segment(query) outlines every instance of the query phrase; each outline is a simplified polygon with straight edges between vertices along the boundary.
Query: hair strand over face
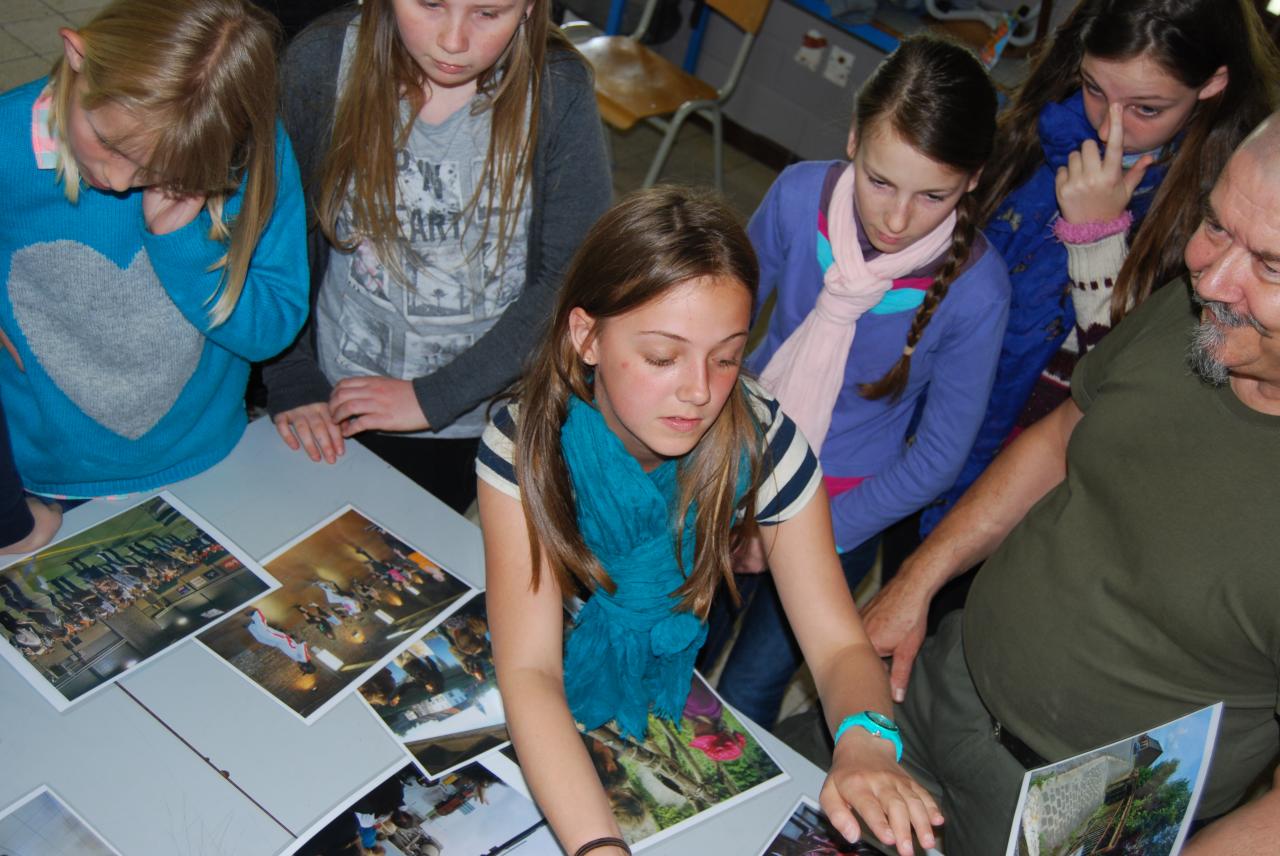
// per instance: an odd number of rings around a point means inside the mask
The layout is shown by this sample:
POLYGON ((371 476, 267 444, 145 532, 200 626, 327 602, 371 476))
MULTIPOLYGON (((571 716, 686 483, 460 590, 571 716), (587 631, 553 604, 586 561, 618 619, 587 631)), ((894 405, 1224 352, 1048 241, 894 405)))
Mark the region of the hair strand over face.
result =
MULTIPOLYGON (((229 243, 227 254, 214 267, 225 270, 218 290, 210 295, 212 323, 225 322, 238 302, 254 251, 274 208, 276 192, 276 57, 279 40, 278 26, 270 15, 240 0, 115 0, 78 32, 84 44, 84 59, 78 74, 62 57, 51 72, 52 104, 50 128, 60 140, 67 140, 67 117, 78 79, 85 88, 79 105, 88 111, 112 103, 135 117, 152 151, 146 169, 154 185, 178 195, 205 195, 213 239, 229 243), (224 205, 243 186, 240 209, 229 219, 224 205)), ((80 191, 80 172, 64 141, 60 148, 58 172, 68 199, 75 204, 80 191)))
MULTIPOLYGON (((658 187, 630 195, 604 214, 590 231, 567 270, 549 330, 530 359, 524 377, 510 393, 519 405, 515 466, 533 554, 533 586, 539 585, 541 570, 540 548, 545 551, 552 574, 565 596, 601 585, 613 591, 613 584, 579 534, 571 479, 561 451, 560 436, 571 394, 592 403, 592 369, 580 358, 570 335, 570 313, 580 307, 599 325, 663 297, 676 286, 705 277, 739 282, 754 298, 759 274, 755 254, 742 226, 719 199, 685 187, 658 187)), ((761 431, 740 381, 709 429, 678 465, 679 500, 671 522, 677 545, 688 535, 682 527, 690 503, 696 503, 694 565, 674 595, 681 598, 681 606, 704 618, 718 584, 725 583, 736 599, 730 557, 734 540, 754 533, 755 486, 761 470, 761 431), (735 494, 744 466, 749 490, 736 502, 735 494)))
MULTIPOLYGON (((401 41, 392 0, 364 0, 352 66, 338 98, 331 143, 317 178, 317 215, 320 228, 332 245, 351 252, 362 241, 371 242, 381 263, 397 281, 405 282, 405 259, 410 250, 397 213, 397 153, 406 146, 414 121, 430 96, 431 82, 401 41), (354 234, 339 236, 336 223, 348 205, 354 234), (410 120, 402 121, 402 104, 410 120)), ((482 196, 492 201, 488 207, 496 213, 496 224, 486 218, 480 225, 479 248, 497 225, 496 258, 503 259, 517 226, 518 215, 532 179, 533 153, 538 134, 545 67, 550 58, 581 57, 550 19, 548 0, 532 0, 527 18, 519 25, 504 56, 477 79, 477 91, 485 97, 473 103, 472 111, 489 110, 492 128, 479 182, 462 215, 468 226, 482 196)))

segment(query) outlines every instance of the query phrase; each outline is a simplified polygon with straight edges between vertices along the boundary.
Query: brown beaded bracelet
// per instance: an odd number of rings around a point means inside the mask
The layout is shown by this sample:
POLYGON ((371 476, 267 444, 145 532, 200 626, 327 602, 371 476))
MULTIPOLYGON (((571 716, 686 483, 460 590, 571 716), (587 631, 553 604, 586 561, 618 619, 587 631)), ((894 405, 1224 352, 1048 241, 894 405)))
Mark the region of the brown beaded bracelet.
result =
POLYGON ((575 851, 574 856, 583 856, 590 851, 603 847, 610 846, 615 846, 621 848, 629 856, 631 856, 631 851, 628 845, 622 838, 616 837, 602 837, 587 842, 580 847, 575 851))

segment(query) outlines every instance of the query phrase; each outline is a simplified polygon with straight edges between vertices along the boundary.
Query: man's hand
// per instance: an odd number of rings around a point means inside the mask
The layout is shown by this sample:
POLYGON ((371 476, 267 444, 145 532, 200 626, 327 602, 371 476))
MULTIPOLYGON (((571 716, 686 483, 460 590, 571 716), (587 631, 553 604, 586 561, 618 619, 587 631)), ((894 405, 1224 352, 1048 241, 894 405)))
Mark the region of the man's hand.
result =
POLYGON ((926 635, 928 609, 933 595, 912 581, 905 568, 877 593, 862 611, 861 616, 865 631, 877 653, 883 657, 892 657, 890 683, 893 700, 897 703, 904 701, 912 666, 926 635))
POLYGON ((287 446, 295 451, 302 447, 312 461, 318 462, 322 459, 331 464, 344 453, 344 440, 338 425, 332 420, 328 403, 318 402, 297 407, 283 412, 274 417, 273 421, 278 432, 287 446))
POLYGON ((1129 170, 1123 168, 1123 105, 1115 104, 1110 107, 1109 134, 1104 153, 1100 155, 1097 144, 1091 139, 1084 142, 1079 151, 1070 153, 1067 165, 1058 169, 1055 178, 1055 188, 1061 214, 1068 223, 1077 224, 1114 221, 1125 212, 1134 193, 1154 159, 1151 155, 1143 155, 1129 170))
POLYGON ((151 186, 143 190, 143 211, 145 224, 150 232, 155 235, 165 235, 184 227, 193 221, 205 205, 207 197, 201 194, 186 196, 175 195, 158 187, 151 186))
POLYGON ((337 383, 331 395, 329 406, 333 421, 339 426, 343 437, 349 437, 367 430, 402 432, 426 430, 430 425, 419 403, 411 381, 377 376, 347 377, 337 383))

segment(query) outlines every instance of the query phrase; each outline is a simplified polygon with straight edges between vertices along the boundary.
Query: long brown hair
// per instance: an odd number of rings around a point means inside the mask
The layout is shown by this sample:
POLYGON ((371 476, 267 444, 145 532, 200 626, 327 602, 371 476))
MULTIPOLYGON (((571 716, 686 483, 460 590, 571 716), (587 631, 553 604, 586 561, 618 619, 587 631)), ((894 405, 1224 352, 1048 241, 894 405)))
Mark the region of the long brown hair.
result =
MULTIPOLYGON (((563 593, 593 589, 599 585, 612 592, 615 586, 583 540, 578 529, 570 477, 559 443, 570 395, 593 401, 591 369, 580 357, 570 335, 570 313, 578 306, 600 324, 655 300, 682 283, 702 277, 723 277, 740 283, 754 298, 758 283, 758 264, 748 237, 733 213, 718 198, 684 187, 663 186, 633 193, 604 214, 588 233, 567 271, 549 330, 529 362, 528 370, 512 393, 519 405, 515 466, 533 554, 533 586, 540 584, 540 546, 563 593)), ((676 592, 683 607, 704 618, 721 581, 737 599, 730 562, 733 541, 754 532, 755 492, 760 470, 760 429, 741 381, 709 429, 678 465, 679 499, 672 523, 678 545, 686 534, 682 525, 691 502, 696 502, 694 567, 676 592), (748 492, 734 501, 743 465, 748 468, 748 492)))
POLYGON ((1113 324, 1160 286, 1184 272, 1183 249, 1200 221, 1199 201, 1205 197, 1239 142, 1273 110, 1280 61, 1251 0, 1082 0, 1036 55, 1028 76, 1000 118, 995 155, 978 188, 980 223, 994 216, 1008 194, 1026 181, 1044 160, 1037 125, 1041 110, 1050 102, 1062 102, 1081 87, 1080 64, 1085 55, 1119 62, 1147 54, 1180 83, 1195 90, 1204 86, 1219 68, 1226 67, 1229 79, 1222 92, 1198 102, 1168 162, 1168 170, 1137 233, 1113 289, 1111 311, 1113 324))
MULTIPOLYGON (((956 171, 972 176, 984 167, 992 150, 997 106, 996 92, 984 68, 969 50, 944 40, 928 35, 906 38, 859 90, 854 120, 857 139, 866 139, 887 121, 898 136, 921 154, 956 171)), ((864 398, 898 400, 908 383, 911 357, 934 313, 969 258, 978 230, 973 194, 966 191, 956 207, 956 223, 947 253, 914 317, 901 357, 880 380, 859 385, 864 398)))
MULTIPOLYGON (((157 185, 179 195, 204 195, 212 223, 211 238, 228 243, 228 253, 217 263, 225 272, 219 287, 209 298, 213 324, 225 322, 237 304, 256 246, 274 209, 276 190, 276 58, 279 40, 278 26, 272 17, 242 0, 115 0, 78 31, 85 50, 79 73, 62 57, 51 72, 52 102, 49 126, 59 140, 67 140, 67 116, 77 79, 86 85, 79 104, 88 111, 112 103, 137 117, 152 152, 145 167, 157 185), (224 218, 224 205, 244 184, 242 206, 229 225, 224 218)), ((61 141, 57 169, 69 202, 77 202, 81 180, 75 159, 61 141)))
MULTIPOLYGON (((364 0, 354 55, 338 100, 330 148, 319 172, 316 189, 319 226, 332 246, 351 252, 363 239, 372 243, 383 266, 401 283, 405 276, 401 255, 405 242, 396 209, 397 153, 406 146, 414 121, 429 97, 430 82, 401 40, 391 0, 364 0), (343 239, 336 230, 345 203, 350 205, 353 234, 343 239), (401 122, 401 101, 408 105, 409 122, 401 122)), ((491 111, 491 133, 480 180, 464 211, 464 220, 474 213, 483 192, 498 211, 497 258, 503 257, 517 225, 516 218, 531 181, 545 63, 549 50, 576 51, 549 18, 549 0, 533 0, 528 15, 518 27, 504 56, 477 79, 477 92, 484 95, 471 109, 491 111)), ((484 219, 479 246, 489 234, 489 218, 484 219)))

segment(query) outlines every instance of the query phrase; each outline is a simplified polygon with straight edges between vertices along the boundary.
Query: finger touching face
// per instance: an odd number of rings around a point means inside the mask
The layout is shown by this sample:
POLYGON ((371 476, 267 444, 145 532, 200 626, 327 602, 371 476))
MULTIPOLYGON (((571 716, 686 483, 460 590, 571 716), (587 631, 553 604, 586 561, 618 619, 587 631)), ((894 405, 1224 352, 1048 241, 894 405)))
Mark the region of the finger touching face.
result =
POLYGON ((1148 53, 1125 60, 1106 60, 1086 54, 1081 62, 1079 71, 1085 114, 1103 142, 1108 142, 1112 132, 1112 105, 1118 105, 1121 111, 1125 153, 1138 153, 1156 150, 1170 142, 1186 124, 1199 101, 1217 95, 1227 84, 1226 68, 1221 69, 1203 86, 1197 89, 1187 86, 1148 53))

